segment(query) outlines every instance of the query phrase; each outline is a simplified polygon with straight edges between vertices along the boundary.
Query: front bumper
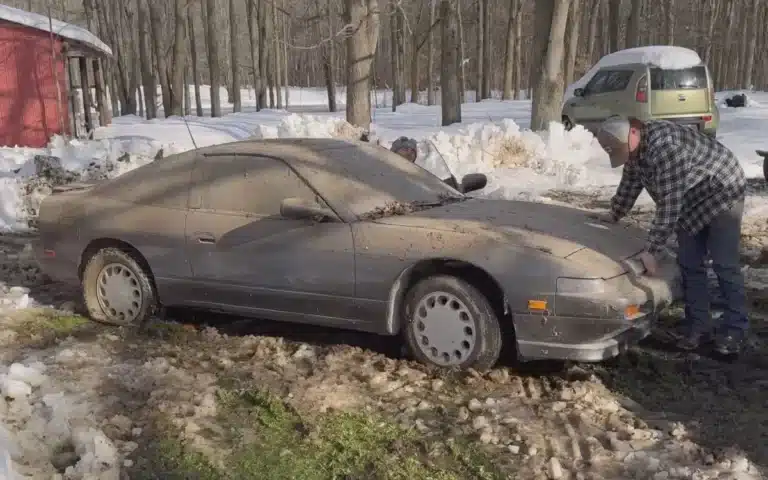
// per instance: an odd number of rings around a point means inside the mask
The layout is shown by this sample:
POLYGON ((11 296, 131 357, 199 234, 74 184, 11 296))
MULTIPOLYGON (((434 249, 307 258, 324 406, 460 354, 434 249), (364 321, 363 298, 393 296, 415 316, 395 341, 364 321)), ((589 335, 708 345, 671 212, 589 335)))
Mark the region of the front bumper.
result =
POLYGON ((656 316, 655 314, 646 314, 634 320, 585 318, 554 316, 544 316, 540 314, 514 315, 515 332, 519 359, 524 361, 546 359, 586 362, 598 362, 617 356, 649 335, 656 316))

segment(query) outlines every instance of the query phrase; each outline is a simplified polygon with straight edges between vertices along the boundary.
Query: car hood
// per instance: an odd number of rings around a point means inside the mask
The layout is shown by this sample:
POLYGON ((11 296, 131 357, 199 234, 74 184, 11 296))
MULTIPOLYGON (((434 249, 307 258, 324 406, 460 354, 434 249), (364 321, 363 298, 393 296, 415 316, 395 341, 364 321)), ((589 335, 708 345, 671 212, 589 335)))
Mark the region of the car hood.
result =
POLYGON ((585 260, 591 250, 616 262, 635 256, 643 250, 645 243, 645 234, 640 228, 620 224, 607 225, 590 218, 588 211, 557 205, 520 201, 481 199, 472 199, 414 212, 406 215, 381 218, 376 222, 397 225, 454 231, 461 228, 472 232, 481 229, 499 232, 511 243, 526 247, 532 247, 562 258, 572 258, 578 256, 585 260))

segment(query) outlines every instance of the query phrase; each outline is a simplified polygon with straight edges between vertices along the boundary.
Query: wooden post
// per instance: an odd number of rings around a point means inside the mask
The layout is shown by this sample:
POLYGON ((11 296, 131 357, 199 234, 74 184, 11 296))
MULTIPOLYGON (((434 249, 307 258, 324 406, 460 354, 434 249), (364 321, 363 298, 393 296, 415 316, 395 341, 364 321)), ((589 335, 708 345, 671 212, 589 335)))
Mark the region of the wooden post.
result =
POLYGON ((72 57, 65 57, 64 63, 65 62, 67 85, 67 102, 69 111, 70 135, 73 138, 79 138, 78 131, 77 113, 78 109, 75 100, 75 87, 77 84, 76 79, 73 75, 72 70, 72 57))
POLYGON ((104 80, 104 76, 100 58, 95 58, 93 61, 93 73, 97 99, 99 114, 100 126, 104 127, 111 123, 108 107, 108 102, 104 80))
POLYGON ((86 133, 86 137, 90 138, 94 127, 91 115, 91 105, 90 84, 88 74, 88 65, 87 58, 83 56, 79 58, 80 77, 81 79, 80 85, 82 90, 84 115, 86 133))

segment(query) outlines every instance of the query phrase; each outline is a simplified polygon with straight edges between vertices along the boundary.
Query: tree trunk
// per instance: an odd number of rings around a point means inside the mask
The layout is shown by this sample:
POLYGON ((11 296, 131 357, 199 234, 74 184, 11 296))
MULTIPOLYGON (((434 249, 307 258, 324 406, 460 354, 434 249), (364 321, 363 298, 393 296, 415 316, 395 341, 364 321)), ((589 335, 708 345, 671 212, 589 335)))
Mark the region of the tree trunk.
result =
POLYGON ((326 48, 326 57, 323 64, 324 74, 328 98, 329 112, 337 112, 335 75, 336 62, 335 45, 336 41, 335 37, 335 32, 333 20, 331 0, 327 0, 326 5, 326 15, 328 26, 328 37, 330 38, 326 48))
POLYGON ((755 59, 757 44, 757 39, 759 32, 758 23, 760 15, 760 0, 752 0, 751 11, 749 15, 749 32, 746 36, 744 54, 742 80, 742 84, 744 88, 753 88, 753 74, 755 63, 755 59))
POLYGON ((258 53, 259 63, 259 69, 261 77, 260 88, 258 94, 258 100, 259 110, 267 107, 267 88, 269 80, 268 68, 269 62, 267 44, 267 8, 263 0, 253 0, 258 2, 258 10, 257 8, 259 31, 258 53))
POLYGON ((281 46, 282 50, 283 67, 282 70, 284 75, 284 79, 283 83, 285 92, 285 96, 284 105, 286 109, 289 107, 290 95, 290 87, 288 47, 289 32, 290 26, 289 17, 285 16, 284 15, 282 25, 282 42, 281 46))
POLYGON ((432 28, 436 19, 436 12, 437 0, 430 0, 430 17, 429 21, 430 29, 428 33, 427 74, 427 86, 428 90, 427 95, 427 105, 434 105, 436 100, 435 95, 434 66, 434 57, 435 53, 434 38, 434 32, 432 28))
POLYGON ((154 54, 155 66, 158 76, 161 89, 162 101, 164 112, 164 117, 172 116, 171 95, 171 89, 169 80, 167 74, 168 70, 167 65, 167 57, 164 51, 163 36, 164 29, 160 9, 161 5, 156 1, 148 0, 149 15, 151 30, 151 38, 154 54))
POLYGON ((707 31, 704 40, 704 45, 703 60, 707 65, 711 65, 710 63, 712 56, 712 50, 714 33, 715 31, 716 21, 719 15, 722 3, 721 0, 708 0, 709 8, 709 14, 707 20, 707 31))
POLYGON ((516 99, 522 99, 522 81, 523 77, 522 72, 522 34, 523 12, 523 6, 522 2, 518 1, 518 11, 515 23, 514 75, 514 88, 516 99))
POLYGON ((142 76, 143 93, 146 117, 148 119, 153 119, 157 117, 156 98, 156 85, 149 44, 151 37, 150 29, 148 27, 148 22, 146 6, 144 0, 140 0, 138 11, 138 19, 140 31, 139 38, 139 53, 142 76))
POLYGON ((171 115, 183 116, 183 101, 184 95, 183 90, 187 87, 185 83, 186 59, 185 37, 186 33, 186 9, 188 4, 186 0, 175 0, 174 17, 175 28, 174 33, 172 73, 170 74, 171 86, 171 115))
POLYGON ((476 51, 476 63, 477 67, 476 71, 475 92, 475 101, 478 102, 482 100, 482 87, 484 83, 483 72, 484 74, 483 63, 485 46, 484 42, 485 36, 483 31, 485 26, 484 23, 484 0, 476 0, 477 26, 476 51))
POLYGON ((418 43, 419 39, 417 35, 418 31, 414 30, 411 36, 411 42, 412 46, 410 68, 410 91, 411 89, 410 103, 419 104, 419 50, 418 43))
POLYGON ((665 12, 665 43, 668 45, 674 45, 675 17, 675 13, 674 8, 675 4, 675 0, 662 0, 664 4, 663 8, 665 12))
POLYGON ((184 83, 183 87, 184 93, 184 116, 191 116, 191 99, 189 87, 190 75, 190 66, 186 64, 184 75, 184 83))
POLYGON ((194 85, 196 112, 197 116, 201 117, 204 115, 203 111, 200 88, 200 78, 198 65, 197 42, 195 33, 193 11, 191 4, 187 11, 188 29, 188 36, 190 48, 191 66, 194 85))
POLYGON ((598 36, 598 22, 600 15, 601 5, 603 0, 593 0, 592 6, 590 12, 589 30, 587 52, 587 59, 590 64, 595 61, 596 43, 598 36))
POLYGON ((537 0, 535 7, 535 25, 536 29, 534 58, 540 59, 536 69, 536 79, 532 105, 531 129, 535 131, 544 130, 551 121, 559 121, 561 117, 561 106, 564 88, 562 67, 564 55, 564 40, 570 0, 537 0))
POLYGON ((235 0, 229 0, 230 14, 230 37, 232 76, 233 112, 238 112, 242 111, 240 70, 239 61, 239 42, 237 26, 237 15, 235 9, 235 0))
POLYGON ((214 24, 216 12, 216 0, 205 0, 206 15, 208 24, 207 29, 208 62, 209 66, 210 82, 211 114, 212 117, 221 117, 221 105, 220 96, 221 76, 219 62, 219 48, 218 37, 216 31, 217 30, 214 24))
POLYGON ((452 0, 441 0, 441 106, 442 125, 445 126, 461 122, 461 103, 459 73, 461 68, 459 54, 457 16, 455 6, 452 0))
POLYGON ((347 71, 346 120, 353 125, 366 129, 370 129, 371 117, 371 102, 370 95, 372 76, 372 69, 375 56, 379 30, 379 9, 377 0, 346 0, 345 22, 353 26, 353 32, 346 39, 347 57, 347 71))
POLYGON ((570 85, 573 82, 580 31, 581 21, 581 5, 580 0, 571 0, 570 8, 568 13, 570 20, 567 27, 568 32, 567 41, 567 47, 565 59, 564 86, 570 85))
POLYGON ((262 72, 260 69, 258 47, 259 42, 258 35, 258 19, 256 9, 256 0, 247 0, 247 21, 249 37, 251 64, 253 79, 254 94, 256 98, 256 108, 259 112, 262 106, 259 101, 262 79, 262 72))
POLYGON ((490 1, 488 0, 479 0, 483 2, 483 46, 482 66, 483 70, 482 98, 487 99, 491 98, 492 92, 491 86, 492 86, 491 56, 492 50, 491 24, 490 1))
POLYGON ((397 19, 400 17, 400 9, 395 5, 394 12, 389 18, 390 28, 390 56, 392 76, 392 110, 394 113, 400 103, 402 86, 401 65, 401 61, 399 48, 399 37, 400 33, 397 19))
POLYGON ((634 47, 638 47, 642 45, 641 36, 641 23, 643 0, 631 0, 631 9, 627 24, 626 45, 629 48, 634 47))
POLYGON ((282 57, 280 45, 280 33, 278 11, 277 5, 272 1, 271 9, 272 13, 272 42, 273 52, 271 56, 273 59, 273 66, 274 78, 273 82, 276 99, 276 109, 283 109, 282 80, 281 69, 282 57))
POLYGON ((460 62, 459 73, 460 103, 461 104, 465 103, 466 99, 466 77, 465 72, 466 60, 465 44, 462 11, 462 4, 463 0, 456 0, 455 8, 458 24, 459 50, 459 64, 460 62))
POLYGON ((609 47, 611 53, 622 49, 620 33, 621 4, 621 0, 608 0, 609 22, 608 29, 609 27, 609 47))
POLYGON ((503 87, 502 100, 510 100, 515 98, 514 85, 515 56, 516 47, 515 43, 516 39, 516 24, 520 0, 510 0, 509 7, 509 13, 506 36, 506 43, 503 87))

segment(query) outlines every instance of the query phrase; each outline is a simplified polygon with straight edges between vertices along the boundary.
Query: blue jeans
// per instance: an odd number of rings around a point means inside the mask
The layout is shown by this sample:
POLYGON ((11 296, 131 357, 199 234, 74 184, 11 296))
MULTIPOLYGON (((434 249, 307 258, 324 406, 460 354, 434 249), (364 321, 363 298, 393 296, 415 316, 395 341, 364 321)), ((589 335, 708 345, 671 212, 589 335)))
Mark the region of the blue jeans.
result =
POLYGON ((719 215, 708 225, 694 236, 680 230, 677 232, 678 244, 678 263, 681 270, 683 292, 685 304, 685 316, 684 327, 692 334, 706 334, 712 332, 713 327, 710 315, 710 300, 705 260, 708 253, 712 261, 712 267, 718 279, 720 293, 726 306, 719 325, 714 326, 717 333, 742 338, 746 335, 749 326, 744 281, 740 264, 740 235, 744 203, 743 198, 729 210, 719 215))

